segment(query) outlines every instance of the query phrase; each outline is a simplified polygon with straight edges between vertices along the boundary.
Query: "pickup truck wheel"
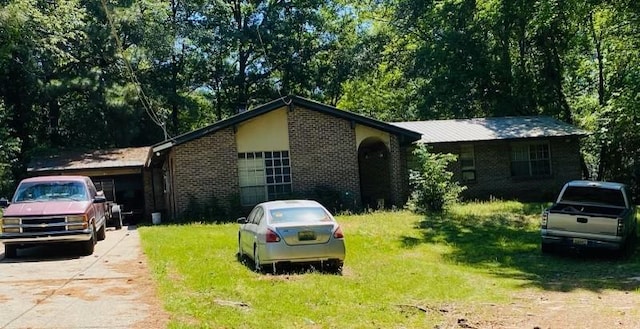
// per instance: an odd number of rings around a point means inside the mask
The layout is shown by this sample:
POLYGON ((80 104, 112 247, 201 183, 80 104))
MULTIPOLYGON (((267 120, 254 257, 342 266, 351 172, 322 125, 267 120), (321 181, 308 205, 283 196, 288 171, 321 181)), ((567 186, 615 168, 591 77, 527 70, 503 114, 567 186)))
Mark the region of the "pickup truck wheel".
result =
POLYGON ((16 258, 17 256, 17 246, 8 244, 6 244, 5 247, 4 258, 8 259, 11 258, 16 258))
POLYGON ((95 227, 93 225, 92 227, 91 234, 91 238, 85 242, 81 242, 81 251, 82 255, 87 256, 88 256, 93 254, 95 249, 96 239, 95 227))
POLYGON ((100 229, 97 233, 97 240, 100 241, 105 240, 106 236, 106 217, 100 229))
POLYGON ((114 205, 112 208, 112 219, 116 230, 120 230, 123 227, 122 218, 121 210, 119 205, 114 205))
POLYGON ((554 250, 553 246, 552 246, 548 244, 542 243, 541 246, 541 252, 547 254, 553 252, 554 250))

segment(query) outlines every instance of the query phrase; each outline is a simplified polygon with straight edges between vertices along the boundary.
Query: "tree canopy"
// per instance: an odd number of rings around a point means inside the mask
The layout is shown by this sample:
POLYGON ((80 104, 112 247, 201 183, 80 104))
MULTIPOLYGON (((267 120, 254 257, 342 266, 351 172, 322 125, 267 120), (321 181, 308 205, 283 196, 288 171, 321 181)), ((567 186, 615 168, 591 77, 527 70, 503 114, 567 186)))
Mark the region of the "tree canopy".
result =
POLYGON ((637 188, 640 171, 640 132, 637 128, 640 117, 640 4, 631 0, 602 1, 550 0, 387 0, 365 1, 339 0, 100 0, 0 0, 0 193, 9 194, 13 183, 24 174, 25 164, 35 151, 68 148, 104 148, 148 145, 234 115, 239 108, 250 108, 286 94, 296 94, 385 121, 527 115, 548 115, 593 131, 583 144, 586 173, 590 178, 628 182, 637 188))

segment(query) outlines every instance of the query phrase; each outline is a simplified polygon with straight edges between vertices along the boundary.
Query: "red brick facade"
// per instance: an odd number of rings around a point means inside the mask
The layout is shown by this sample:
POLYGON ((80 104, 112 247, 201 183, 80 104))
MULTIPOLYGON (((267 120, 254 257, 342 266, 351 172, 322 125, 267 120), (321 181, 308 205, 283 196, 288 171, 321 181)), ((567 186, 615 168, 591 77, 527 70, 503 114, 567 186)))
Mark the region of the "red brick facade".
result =
MULTIPOLYGON (((551 138, 539 140, 548 142, 550 150, 551 170, 551 176, 524 178, 516 178, 511 176, 511 141, 491 141, 468 143, 474 146, 476 175, 476 182, 466 183, 467 189, 462 196, 468 200, 478 199, 485 200, 494 197, 499 198, 527 200, 552 200, 566 181, 581 178, 579 140, 575 138, 551 138)), ((434 144, 432 152, 459 154, 461 144, 453 143, 434 144)), ((459 161, 451 167, 457 180, 461 178, 459 161)))
MULTIPOLYGON (((294 107, 288 110, 289 148, 293 196, 298 197, 310 197, 317 187, 328 187, 342 193, 349 192, 357 207, 361 206, 361 192, 359 172, 358 151, 356 143, 355 123, 324 113, 300 107, 294 107)), ((233 126, 223 129, 193 140, 174 146, 167 157, 171 179, 171 187, 166 202, 166 212, 170 217, 179 218, 195 203, 206 204, 214 197, 222 206, 227 208, 236 206, 229 201, 239 197, 238 156, 233 126)), ((404 156, 397 137, 391 134, 391 146, 388 172, 383 174, 389 175, 391 200, 394 205, 401 206, 406 199, 406 168, 403 164, 404 156)))
POLYGON ((239 196, 237 154, 234 133, 232 126, 228 128, 176 146, 173 148, 171 156, 174 162, 172 170, 173 204, 169 207, 175 207, 172 216, 179 217, 195 202, 200 205, 211 203, 214 199, 224 206, 229 204, 230 199, 239 196))
POLYGON ((357 149, 355 143, 355 131, 348 121, 326 114, 298 107, 288 112, 289 137, 293 190, 295 194, 307 195, 319 186, 329 186, 340 192, 349 192, 355 194, 357 201, 360 197, 357 149))

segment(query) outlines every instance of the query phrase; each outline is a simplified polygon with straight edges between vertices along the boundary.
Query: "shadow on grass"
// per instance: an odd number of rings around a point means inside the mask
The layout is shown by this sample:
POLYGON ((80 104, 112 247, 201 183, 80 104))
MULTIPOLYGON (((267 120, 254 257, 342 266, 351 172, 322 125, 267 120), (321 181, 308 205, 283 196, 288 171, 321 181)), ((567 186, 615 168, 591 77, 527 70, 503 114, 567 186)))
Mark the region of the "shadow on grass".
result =
POLYGON ((537 224, 539 209, 524 209, 523 214, 499 213, 488 215, 430 214, 415 225, 421 233, 421 238, 403 236, 400 241, 403 247, 412 248, 422 243, 448 245, 452 251, 443 257, 453 263, 464 264, 480 269, 499 277, 519 279, 528 282, 523 286, 533 286, 555 291, 570 291, 576 289, 584 289, 595 291, 606 289, 624 290, 624 291, 640 289, 640 258, 637 252, 637 246, 625 257, 616 256, 610 252, 603 252, 570 250, 551 254, 542 254, 540 250, 540 234, 537 224))
MULTIPOLYGON (((260 274, 263 274, 276 276, 299 275, 311 273, 317 273, 342 276, 342 267, 338 268, 318 262, 304 263, 291 263, 285 262, 283 263, 279 263, 275 266, 271 265, 263 265, 263 267, 260 271, 260 274)), ((251 271, 255 271, 255 263, 247 256, 240 256, 236 253, 236 260, 246 267, 251 271)))

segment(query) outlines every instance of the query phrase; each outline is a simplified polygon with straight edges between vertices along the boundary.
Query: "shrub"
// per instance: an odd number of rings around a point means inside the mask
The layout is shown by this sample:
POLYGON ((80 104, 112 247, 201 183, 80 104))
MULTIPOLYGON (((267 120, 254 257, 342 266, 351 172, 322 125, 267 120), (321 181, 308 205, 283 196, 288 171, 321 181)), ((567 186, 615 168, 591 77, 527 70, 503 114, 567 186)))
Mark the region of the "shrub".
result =
POLYGON ((452 162, 456 161, 457 157, 452 154, 441 154, 431 153, 426 146, 420 144, 413 152, 416 162, 416 169, 410 169, 410 175, 409 179, 412 190, 407 205, 408 209, 414 212, 422 214, 430 212, 441 212, 458 201, 461 193, 465 188, 453 179, 453 173, 447 170, 448 165, 452 162))
POLYGON ((310 198, 317 201, 334 214, 346 212, 355 212, 356 205, 353 192, 341 192, 332 187, 324 185, 319 185, 314 189, 310 198))

